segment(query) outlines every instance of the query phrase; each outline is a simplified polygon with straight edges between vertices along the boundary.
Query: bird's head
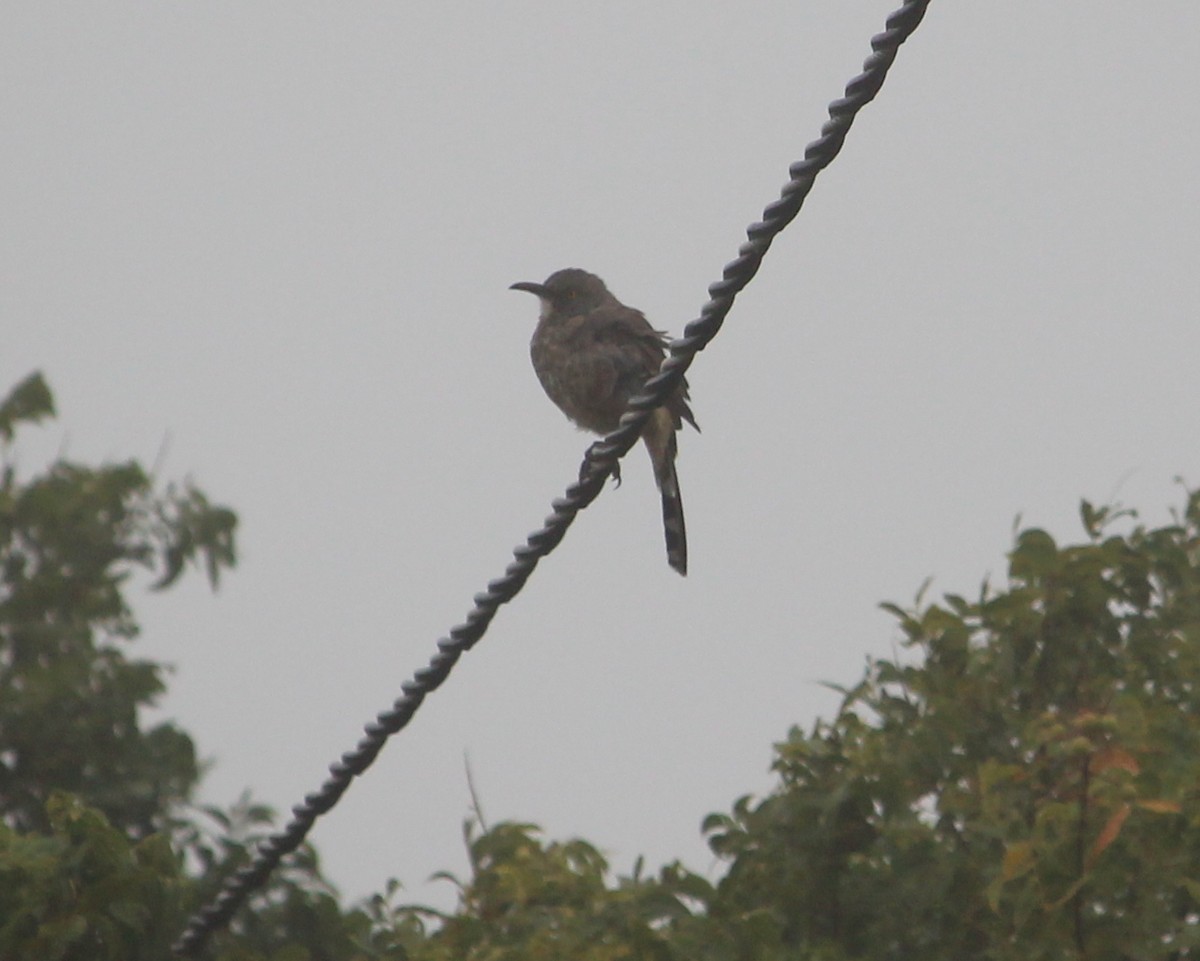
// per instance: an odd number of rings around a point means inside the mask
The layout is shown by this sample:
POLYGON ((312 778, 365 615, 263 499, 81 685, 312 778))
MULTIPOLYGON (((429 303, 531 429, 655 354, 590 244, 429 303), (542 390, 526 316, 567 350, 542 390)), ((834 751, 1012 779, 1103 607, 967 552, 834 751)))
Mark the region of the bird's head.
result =
POLYGON ((600 277, 578 268, 566 268, 551 274, 544 283, 520 282, 512 284, 510 289, 532 293, 542 301, 542 317, 552 312, 559 312, 568 316, 583 313, 598 307, 617 303, 600 277))

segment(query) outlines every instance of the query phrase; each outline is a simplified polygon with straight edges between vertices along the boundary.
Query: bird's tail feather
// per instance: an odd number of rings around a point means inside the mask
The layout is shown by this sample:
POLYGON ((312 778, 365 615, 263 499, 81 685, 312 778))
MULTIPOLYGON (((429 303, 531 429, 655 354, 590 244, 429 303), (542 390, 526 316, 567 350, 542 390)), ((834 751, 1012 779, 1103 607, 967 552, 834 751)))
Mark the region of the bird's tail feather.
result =
POLYGON ((673 460, 669 465, 669 477, 660 480, 664 530, 668 562, 670 566, 680 574, 686 576, 687 572, 687 543, 683 507, 673 460))
POLYGON ((664 530, 668 560, 671 567, 683 576, 687 574, 687 543, 683 509, 675 463, 677 450, 675 418, 666 407, 655 410, 643 433, 643 438, 653 463, 655 478, 661 494, 664 530))

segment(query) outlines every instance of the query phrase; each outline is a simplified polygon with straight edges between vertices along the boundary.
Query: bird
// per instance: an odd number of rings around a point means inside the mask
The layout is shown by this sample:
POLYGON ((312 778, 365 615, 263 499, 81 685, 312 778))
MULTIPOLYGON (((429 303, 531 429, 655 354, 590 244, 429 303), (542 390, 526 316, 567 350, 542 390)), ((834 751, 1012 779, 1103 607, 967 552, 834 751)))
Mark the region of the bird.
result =
MULTIPOLYGON (((539 320, 530 343, 532 365, 547 395, 571 421, 581 428, 604 436, 616 429, 630 399, 642 392, 646 381, 658 373, 667 346, 667 334, 652 327, 642 312, 620 303, 600 277, 579 268, 565 268, 550 275, 543 283, 517 282, 510 289, 532 293, 540 299, 539 320)), ((700 430, 690 408, 687 382, 683 380, 663 405, 652 412, 640 435, 649 453, 661 499, 668 564, 681 575, 687 574, 687 536, 676 468, 677 434, 684 421, 700 430)))

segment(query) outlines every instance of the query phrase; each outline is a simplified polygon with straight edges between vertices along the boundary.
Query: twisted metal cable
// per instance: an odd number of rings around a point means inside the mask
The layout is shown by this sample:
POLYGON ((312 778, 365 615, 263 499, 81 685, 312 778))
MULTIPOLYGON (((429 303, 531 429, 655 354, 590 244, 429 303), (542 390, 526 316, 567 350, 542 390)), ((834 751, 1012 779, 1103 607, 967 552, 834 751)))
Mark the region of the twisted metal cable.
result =
POLYGON ((293 818, 286 828, 261 844, 252 861, 230 876, 212 903, 194 915, 171 950, 182 957, 197 954, 211 934, 223 927, 248 895, 261 886, 283 857, 297 849, 318 817, 334 807, 354 778, 370 767, 389 737, 404 728, 427 696, 445 681, 459 658, 480 640, 499 608, 519 592, 539 562, 557 546, 579 512, 596 499, 620 458, 636 443, 651 412, 665 403, 698 353, 717 335, 736 297, 754 277, 774 237, 797 216, 817 176, 837 155, 858 112, 877 95, 902 43, 917 29, 931 0, 908 0, 886 20, 886 30, 871 39, 872 53, 864 62, 863 71, 847 85, 845 95, 828 106, 830 118, 823 126, 820 137, 806 147, 804 159, 793 164, 779 200, 765 207, 762 220, 751 225, 735 260, 725 266, 722 279, 708 287, 710 299, 671 347, 658 373, 645 384, 645 392, 632 399, 616 430, 591 446, 585 456, 579 479, 552 503, 552 512, 541 527, 513 550, 514 559, 501 577, 488 583, 486 590, 473 598, 474 606, 465 620, 437 642, 437 653, 401 687, 402 695, 364 728, 365 735, 353 749, 329 766, 330 778, 292 810, 293 818))

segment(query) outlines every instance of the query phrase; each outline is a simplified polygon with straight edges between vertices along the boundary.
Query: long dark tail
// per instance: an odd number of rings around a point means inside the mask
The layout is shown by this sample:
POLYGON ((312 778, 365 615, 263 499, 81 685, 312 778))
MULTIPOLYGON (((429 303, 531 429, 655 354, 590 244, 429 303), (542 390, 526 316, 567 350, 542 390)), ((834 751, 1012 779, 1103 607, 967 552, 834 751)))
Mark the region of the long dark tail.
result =
POLYGON ((678 421, 666 407, 655 410, 642 435, 652 462, 656 481, 661 493, 663 519, 668 561, 671 567, 682 575, 687 574, 687 544, 683 508, 675 465, 677 449, 676 436, 678 421))
POLYGON ((666 468, 658 479, 661 494, 665 540, 669 565, 680 574, 686 576, 687 572, 687 546, 686 531, 683 508, 673 456, 666 464, 666 468))

